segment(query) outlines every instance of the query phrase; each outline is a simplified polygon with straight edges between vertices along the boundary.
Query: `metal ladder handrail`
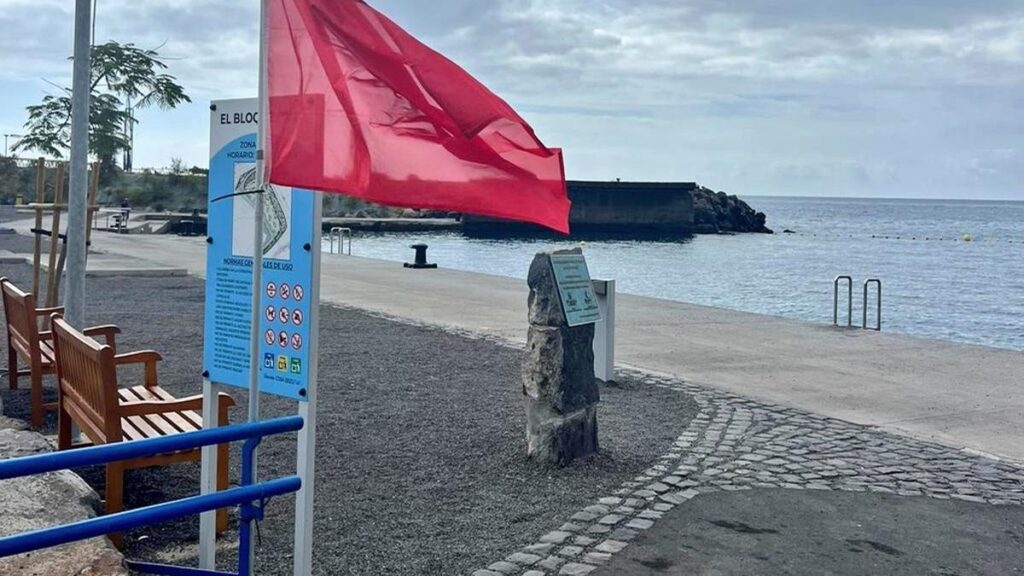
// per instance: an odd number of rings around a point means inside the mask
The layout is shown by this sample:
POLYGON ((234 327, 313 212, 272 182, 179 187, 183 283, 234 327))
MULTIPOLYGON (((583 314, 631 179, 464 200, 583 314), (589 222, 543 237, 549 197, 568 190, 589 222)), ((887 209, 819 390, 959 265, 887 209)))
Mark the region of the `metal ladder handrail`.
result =
POLYGON ((834 298, 833 319, 833 323, 835 326, 839 326, 838 316, 839 294, 839 285, 842 280, 846 280, 848 287, 848 327, 852 327, 852 292, 853 280, 851 276, 845 275, 840 275, 835 278, 834 283, 834 298))
POLYGON ((875 278, 871 278, 864 281, 863 290, 863 314, 862 329, 868 329, 868 298, 869 286, 876 283, 877 289, 876 326, 872 329, 876 331, 881 331, 882 288, 882 280, 875 278))
POLYGON ((344 242, 347 237, 348 241, 348 246, 347 255, 352 255, 352 247, 353 229, 346 227, 332 227, 329 233, 330 253, 334 255, 335 238, 338 237, 338 254, 346 255, 344 242))

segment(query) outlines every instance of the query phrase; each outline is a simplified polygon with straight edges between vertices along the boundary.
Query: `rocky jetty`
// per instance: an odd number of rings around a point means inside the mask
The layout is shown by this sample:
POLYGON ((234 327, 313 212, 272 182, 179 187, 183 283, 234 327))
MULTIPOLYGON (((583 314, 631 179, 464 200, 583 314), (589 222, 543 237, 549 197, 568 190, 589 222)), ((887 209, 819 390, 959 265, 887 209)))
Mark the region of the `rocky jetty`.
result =
POLYGON ((701 234, 736 233, 774 233, 766 225, 766 214, 757 211, 734 195, 729 195, 724 192, 717 192, 699 185, 692 193, 693 200, 695 233, 701 234))

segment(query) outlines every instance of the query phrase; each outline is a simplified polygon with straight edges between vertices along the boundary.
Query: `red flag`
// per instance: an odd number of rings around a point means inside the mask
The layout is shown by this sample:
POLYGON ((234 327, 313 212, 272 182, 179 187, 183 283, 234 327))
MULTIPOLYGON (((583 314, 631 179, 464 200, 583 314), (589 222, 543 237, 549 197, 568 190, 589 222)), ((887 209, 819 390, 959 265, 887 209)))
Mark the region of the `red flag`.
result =
POLYGON ((536 223, 567 234, 569 210, 561 151, 544 147, 529 125, 506 103, 454 63, 424 45, 361 0, 270 0, 267 88, 269 97, 268 178, 275 184, 352 195, 385 205, 462 212, 536 223))

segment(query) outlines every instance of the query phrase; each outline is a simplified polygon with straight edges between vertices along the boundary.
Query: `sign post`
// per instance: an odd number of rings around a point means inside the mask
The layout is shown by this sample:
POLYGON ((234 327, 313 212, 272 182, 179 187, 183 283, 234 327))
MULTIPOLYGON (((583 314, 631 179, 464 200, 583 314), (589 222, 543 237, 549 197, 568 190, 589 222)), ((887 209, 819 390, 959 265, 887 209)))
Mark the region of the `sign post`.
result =
POLYGON ((593 284, 602 318, 595 326, 594 355, 595 377, 606 383, 615 381, 614 365, 615 335, 615 314, 616 280, 593 279, 593 284))
MULTIPOLYGON (((315 426, 321 232, 321 203, 319 193, 268 185, 261 193, 257 163, 258 101, 254 99, 215 101, 211 106, 211 137, 204 343, 204 425, 216 426, 216 389, 222 385, 250 389, 251 374, 255 374, 259 393, 267 393, 295 400, 307 424, 299 434, 298 472, 304 486, 297 496, 296 574, 310 574, 308 560, 299 573, 300 557, 311 558, 311 544, 315 426), (254 343, 250 337, 254 327, 259 337, 254 343), (262 263, 258 274, 253 274, 256 263, 262 263)), ((200 560, 202 569, 215 568, 213 512, 201 518, 200 560)), ((216 449, 204 450, 202 465, 202 492, 214 491, 216 449)), ((250 401, 250 418, 259 416, 250 401)))

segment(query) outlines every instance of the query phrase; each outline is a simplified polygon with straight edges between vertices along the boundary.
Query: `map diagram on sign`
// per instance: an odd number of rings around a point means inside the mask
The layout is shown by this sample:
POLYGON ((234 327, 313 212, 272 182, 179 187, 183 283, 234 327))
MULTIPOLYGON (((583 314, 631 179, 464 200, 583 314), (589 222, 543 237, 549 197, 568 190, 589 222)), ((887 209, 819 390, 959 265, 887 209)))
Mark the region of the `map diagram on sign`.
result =
MULTIPOLYGON (((232 254, 236 256, 253 256, 256 195, 244 193, 257 189, 256 163, 237 163, 234 167, 234 193, 239 195, 234 197, 232 254)), ((292 199, 291 189, 271 186, 270 192, 264 194, 264 233, 263 254, 265 258, 281 260, 291 259, 291 241, 289 227, 292 199)))

